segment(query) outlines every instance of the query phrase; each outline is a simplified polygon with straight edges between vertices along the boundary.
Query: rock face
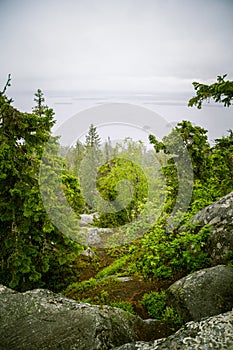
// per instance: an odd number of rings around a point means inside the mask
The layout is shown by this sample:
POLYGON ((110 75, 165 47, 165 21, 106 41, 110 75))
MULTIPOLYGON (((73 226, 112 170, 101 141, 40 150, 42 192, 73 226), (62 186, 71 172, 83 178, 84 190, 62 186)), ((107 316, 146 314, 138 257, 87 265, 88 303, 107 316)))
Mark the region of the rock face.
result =
POLYGON ((85 245, 92 247, 104 247, 109 236, 113 235, 115 231, 116 230, 109 228, 101 228, 90 226, 93 225, 95 217, 96 218, 98 218, 98 213, 93 213, 95 214, 81 214, 80 217, 80 221, 79 223, 80 227, 80 231, 83 237, 85 237, 85 245))
POLYGON ((86 247, 88 248, 79 254, 85 257, 92 259, 94 259, 96 256, 95 252, 93 250, 92 251, 90 247, 86 247))
POLYGON ((93 224, 94 218, 98 216, 98 214, 96 213, 94 214, 81 214, 80 217, 80 226, 83 227, 83 226, 85 227, 93 224))
MULTIPOLYGON (((168 337, 149 342, 138 341, 140 332, 146 334, 146 324, 140 318, 129 314, 122 310, 105 306, 94 306, 83 303, 79 303, 48 291, 39 289, 22 293, 15 292, 1 285, 0 290, 0 350, 45 350, 49 349, 80 350, 106 350, 110 349, 119 350, 203 350, 210 349, 221 350, 233 350, 233 311, 204 319, 198 322, 191 321, 174 334, 168 337)), ((151 331, 155 330, 156 319, 151 325, 151 331)))
POLYGON ((46 290, 39 289, 22 293, 17 293, 2 286, 0 288, 0 349, 5 350, 11 350, 62 349, 93 350, 102 349, 100 350, 110 349, 125 343, 135 341, 139 339, 137 333, 143 322, 140 318, 132 315, 120 309, 106 306, 95 306, 83 303, 78 303, 74 301, 46 290))
POLYGON ((193 217, 191 221, 201 223, 199 224, 203 226, 207 224, 212 226, 212 231, 210 236, 208 240, 207 249, 211 257, 213 265, 224 263, 226 262, 226 255, 233 252, 233 192, 232 192, 222 198, 218 201, 208 206, 199 212, 193 217))
POLYGON ((165 339, 160 339, 150 343, 138 342, 123 345, 113 350, 212 350, 210 349, 219 350, 233 350, 233 313, 231 310, 230 312, 207 318, 199 322, 194 322, 192 321, 188 323, 174 334, 165 339))
POLYGON ((187 276, 179 280, 170 286, 167 291, 169 302, 183 318, 186 322, 191 320, 198 321, 205 317, 207 317, 223 313, 232 309, 233 307, 233 268, 222 265, 201 270, 187 276))

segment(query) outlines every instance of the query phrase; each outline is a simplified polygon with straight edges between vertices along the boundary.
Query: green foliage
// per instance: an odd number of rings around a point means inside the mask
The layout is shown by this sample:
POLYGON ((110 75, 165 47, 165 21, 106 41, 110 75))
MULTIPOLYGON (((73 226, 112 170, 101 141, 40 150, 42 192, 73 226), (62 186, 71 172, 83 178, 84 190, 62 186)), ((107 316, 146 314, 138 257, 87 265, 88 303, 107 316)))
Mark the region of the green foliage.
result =
POLYGON ((64 294, 75 299, 80 302, 84 302, 93 304, 104 305, 111 305, 109 306, 120 308, 135 315, 135 312, 131 303, 126 301, 121 301, 123 300, 118 301, 112 300, 112 296, 109 289, 113 288, 116 283, 122 283, 113 278, 109 278, 101 280, 97 280, 93 278, 84 281, 71 284, 64 292, 64 294))
MULTIPOLYGON (((159 142, 153 135, 150 135, 150 141, 158 154, 165 154, 167 158, 167 162, 161 167, 166 180, 166 202, 164 210, 167 212, 171 212, 177 200, 178 191, 181 184, 181 178, 182 180, 182 187, 186 186, 188 189, 192 184, 193 179, 200 181, 203 183, 208 179, 211 167, 210 156, 210 146, 207 140, 207 135, 206 137, 207 130, 197 126, 193 126, 190 121, 182 121, 173 129, 169 135, 164 137, 162 141, 159 142), (188 163, 187 155, 191 158, 191 163, 188 163), (186 149, 188 153, 186 156, 184 153, 184 149, 186 149)), ((183 187, 183 197, 186 197, 186 192, 183 187)), ((184 201, 184 198, 180 198, 180 202, 184 201)))
POLYGON ((167 305, 168 301, 167 299, 167 295, 165 291, 161 291, 160 293, 158 292, 153 292, 144 294, 142 301, 142 303, 146 309, 148 313, 151 318, 160 319, 171 323, 175 326, 181 326, 183 322, 183 321, 180 315, 171 307, 167 305))
POLYGON ((159 169, 159 162, 153 150, 146 151, 142 142, 136 142, 127 137, 123 142, 119 143, 113 148, 109 146, 109 151, 112 155, 111 160, 106 156, 104 164, 98 168, 97 185, 97 189, 101 197, 97 203, 97 207, 100 214, 98 219, 94 224, 100 227, 120 227, 116 236, 109 244, 120 244, 116 242, 120 235, 126 238, 126 242, 138 237, 140 231, 144 231, 148 229, 151 218, 158 215, 158 213, 161 209, 161 204, 164 200, 164 193, 163 188, 164 182, 164 178, 159 169))
POLYGON ((109 277, 104 279, 98 280, 94 278, 91 278, 88 280, 77 282, 71 284, 65 289, 63 293, 67 296, 79 301, 82 301, 88 297, 90 302, 96 304, 108 304, 111 300, 111 296, 110 291, 114 288, 121 282, 112 277, 109 277))
POLYGON ((186 220, 187 220, 196 214, 196 213, 212 203, 219 198, 218 193, 214 190, 212 184, 210 183, 214 180, 211 177, 205 184, 201 183, 198 179, 195 183, 193 189, 192 200, 190 204, 189 211, 185 214, 186 220))
POLYGON ((178 328, 181 327, 184 322, 181 316, 177 313, 173 307, 170 307, 168 305, 164 311, 163 316, 162 315, 163 320, 172 323, 174 326, 175 327, 171 329, 175 330, 178 326, 178 328))
POLYGON ((108 300, 109 296, 109 293, 108 292, 103 290, 102 292, 101 290, 100 301, 98 303, 102 304, 106 304, 108 300))
MULTIPOLYGON (((100 149, 100 138, 93 124, 92 123, 87 134, 83 149, 84 151, 82 157, 82 161, 78 169, 78 173, 83 194, 85 198, 86 204, 85 206, 86 212, 91 212, 96 206, 97 197, 96 186, 96 182, 97 170, 101 162, 102 157, 102 153, 100 149)), ((77 148, 78 143, 75 147, 77 148)))
POLYGON ((80 282, 76 282, 69 285, 66 289, 65 293, 72 291, 73 292, 85 292, 89 290, 91 287, 91 289, 96 287, 97 283, 97 280, 94 278, 89 278, 91 279, 80 282))
POLYGON ((188 106, 197 106, 198 109, 201 109, 203 101, 206 100, 209 102, 212 97, 215 102, 217 102, 225 104, 223 105, 228 107, 232 104, 233 96, 233 81, 228 81, 230 80, 225 81, 225 79, 227 75, 225 73, 225 75, 217 77, 217 81, 214 83, 210 85, 202 84, 197 82, 193 82, 193 85, 196 92, 196 96, 190 99, 188 103, 188 106))
MULTIPOLYGON (((80 247, 67 239, 53 226, 44 208, 39 187, 39 175, 40 161, 45 146, 49 141, 52 127, 55 123, 53 119, 53 111, 43 104, 44 100, 42 92, 38 90, 36 97, 37 105, 34 109, 34 114, 22 113, 15 109, 4 95, 0 93, 0 191, 1 195, 0 206, 0 232, 1 262, 0 277, 1 283, 19 290, 23 290, 45 286, 56 291, 62 285, 71 282, 75 273, 77 273, 76 269, 70 267, 72 262, 80 247), (57 268, 61 269, 58 274, 57 268), (66 274, 66 281, 63 280, 66 274), (60 279, 56 280, 59 275, 60 279)), ((52 162, 62 169, 64 162, 55 156, 52 162)), ((47 165, 47 176, 51 176, 54 167, 47 165)), ((57 148, 56 139, 52 142, 54 148, 57 148)))
POLYGON ((79 172, 82 160, 83 160, 85 152, 85 148, 83 144, 79 141, 77 141, 75 145, 75 146, 70 147, 68 146, 64 146, 60 145, 60 155, 66 159, 66 167, 70 174, 72 174, 77 177, 79 176, 79 172))
POLYGON ((190 121, 183 121, 179 123, 175 128, 178 133, 183 141, 186 148, 191 158, 194 175, 194 180, 198 179, 204 181, 207 179, 210 171, 210 166, 211 166, 209 158, 210 154, 210 146, 208 142, 207 134, 207 130, 206 130, 201 127, 197 126, 193 126, 190 121))
POLYGON ((35 94, 34 103, 35 101, 36 105, 33 109, 33 113, 41 117, 47 112, 48 108, 44 103, 45 101, 45 99, 41 90, 39 88, 35 94))
POLYGON ((135 315, 136 314, 132 305, 130 302, 122 301, 118 301, 120 302, 109 302, 109 304, 110 306, 119 308, 130 313, 135 315))
POLYGON ((232 267, 233 269, 233 252, 231 251, 229 251, 224 257, 224 259, 227 264, 227 266, 232 267))
POLYGON ((94 148, 98 149, 100 146, 101 140, 97 132, 97 129, 92 123, 89 128, 88 132, 85 139, 85 143, 84 147, 87 149, 90 148, 94 148))
POLYGON ((98 287, 102 287, 110 285, 116 282, 116 279, 113 277, 109 277, 109 278, 98 280, 95 278, 90 278, 89 280, 85 280, 80 282, 76 282, 71 284, 66 288, 65 293, 67 293, 71 291, 74 292, 86 292, 90 290, 92 290, 98 287))
POLYGON ((166 293, 167 292, 163 291, 159 293, 157 292, 153 292, 148 294, 144 294, 142 301, 142 303, 145 307, 147 310, 150 317, 157 319, 161 319, 163 315, 167 302, 167 298, 166 293))
MULTIPOLYGON (((183 177, 185 174, 185 163, 176 164, 174 160, 177 154, 182 154, 182 148, 180 151, 180 142, 178 135, 183 142, 191 158, 194 178, 192 196, 186 217, 189 218, 205 207, 233 190, 233 151, 233 133, 229 129, 229 135, 225 136, 220 139, 215 140, 215 145, 211 148, 207 140, 207 130, 197 126, 193 126, 189 121, 181 121, 172 131, 168 136, 164 137, 162 141, 158 141, 153 135, 150 135, 150 140, 158 154, 165 154, 170 157, 165 165, 161 166, 166 179, 166 201, 163 210, 164 213, 169 213, 173 210, 175 203, 177 206, 177 200, 178 190, 181 186, 178 172, 179 165, 181 171, 184 166, 183 177), (170 149, 174 149, 174 154, 170 154, 170 149)), ((187 185, 191 184, 192 176, 188 175, 183 185, 187 185)), ((183 196, 187 193, 183 190, 183 196)), ((181 199, 182 204, 183 197, 181 199)))
POLYGON ((110 265, 106 267, 97 274, 96 277, 98 279, 107 277, 115 274, 122 271, 126 266, 127 263, 129 259, 129 256, 125 255, 117 259, 110 265))
POLYGON ((155 225, 155 227, 141 239, 138 249, 135 249, 132 255, 132 262, 129 268, 131 272, 141 273, 144 278, 149 278, 168 279, 173 277, 178 272, 189 273, 207 266, 208 264, 208 257, 204 250, 204 249, 210 229, 207 225, 197 233, 195 233, 195 225, 190 225, 185 227, 186 231, 180 231, 166 232, 161 223, 155 225))
MULTIPOLYGON (((2 91, 0 91, 0 95, 4 96, 3 95, 6 97, 5 95, 7 88, 11 86, 11 74, 8 74, 8 77, 5 85, 2 91)), ((13 101, 9 99, 8 98, 8 102, 10 103, 13 101)))
POLYGON ((163 209, 164 214, 170 213, 177 214, 180 209, 181 212, 183 207, 185 211, 186 209, 185 205, 189 206, 189 200, 192 195, 193 184, 198 180, 204 184, 209 175, 210 165, 209 155, 210 151, 210 146, 207 141, 206 130, 196 126, 194 126, 188 121, 182 121, 174 128, 172 130, 169 135, 165 136, 162 141, 158 141, 153 135, 150 135, 150 141, 153 145, 159 157, 161 165, 161 170, 166 180, 166 187, 161 190, 167 195, 163 209))
POLYGON ((65 173, 63 170, 62 181, 64 187, 63 190, 68 202, 71 207, 78 215, 84 212, 84 206, 85 202, 83 197, 81 191, 78 178, 70 174, 66 171, 65 173))
MULTIPOLYGON (((187 121, 181 122, 159 142, 154 135, 150 135, 150 141, 154 146, 154 150, 147 151, 141 142, 136 142, 129 138, 113 147, 109 138, 102 151, 100 147, 100 139, 95 126, 91 125, 84 144, 78 143, 72 148, 58 147, 58 139, 51 137, 51 130, 54 124, 53 111, 46 105, 42 91, 38 90, 35 96, 36 105, 31 113, 21 113, 13 107, 5 92, 10 83, 10 76, 0 96, 0 246, 2 253, 0 267, 0 282, 18 290, 40 287, 46 287, 58 292, 79 278, 79 272, 75 262, 81 247, 68 238, 78 239, 76 221, 68 220, 63 199, 65 198, 77 216, 81 213, 90 211, 97 207, 100 213, 96 224, 101 227, 121 227, 115 236, 110 236, 109 244, 132 242, 126 255, 117 259, 111 265, 99 272, 97 276, 101 281, 91 280, 71 285, 69 293, 77 293, 82 299, 91 289, 96 290, 95 299, 89 299, 99 303, 110 302, 110 292, 100 288, 115 282, 104 278, 112 274, 123 273, 126 268, 133 273, 149 278, 170 279, 176 275, 188 273, 207 266, 209 262, 205 247, 210 227, 201 228, 188 224, 191 217, 206 206, 233 190, 233 132, 216 140, 212 148, 208 142, 206 130, 187 121), (168 231, 166 223, 176 204, 181 186, 183 191, 178 206, 185 200, 186 191, 193 184, 192 197, 185 218, 179 210, 174 217, 177 229, 168 231), (59 212, 59 218, 66 228, 67 237, 63 236, 50 220, 50 216, 45 210, 42 187, 49 199, 53 210, 59 212), (184 158, 185 148, 189 154, 191 163, 184 158), (110 206, 112 210, 104 210, 110 206), (186 171, 191 165, 191 171, 186 171), (151 221, 153 215, 157 218, 151 221)), ((217 78, 217 83, 208 86, 203 84, 193 83, 198 96, 189 101, 189 105, 196 105, 200 108, 204 100, 213 97, 215 101, 228 106, 232 103, 232 82, 226 81, 224 76, 217 78)), ((176 318, 173 310, 166 306, 162 318, 176 318)))
POLYGON ((214 147, 212 149, 211 160, 212 164, 212 168, 213 174, 211 180, 211 187, 216 194, 216 197, 219 198, 225 195, 233 190, 233 134, 232 130, 228 130, 229 134, 230 135, 224 136, 220 139, 216 139, 214 147))
POLYGON ((122 158, 116 158, 100 167, 98 173, 97 188, 102 197, 107 203, 111 202, 112 209, 112 213, 106 212, 104 207, 100 206, 100 209, 103 213, 99 216, 98 225, 102 227, 115 227, 126 224, 139 214, 140 210, 140 205, 146 201, 148 189, 145 175, 139 167, 132 161, 122 158))

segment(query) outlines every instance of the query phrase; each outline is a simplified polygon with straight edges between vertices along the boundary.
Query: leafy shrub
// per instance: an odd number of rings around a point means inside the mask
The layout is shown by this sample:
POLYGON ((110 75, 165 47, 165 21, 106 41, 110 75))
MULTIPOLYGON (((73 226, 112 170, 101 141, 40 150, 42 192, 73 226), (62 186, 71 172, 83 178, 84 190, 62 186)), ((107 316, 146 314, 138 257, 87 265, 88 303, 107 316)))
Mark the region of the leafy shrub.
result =
POLYGON ((110 306, 120 308, 132 314, 136 314, 135 313, 134 309, 131 303, 126 301, 120 301, 118 302, 110 302, 109 304, 110 306))
POLYGON ((182 325, 183 322, 181 316, 171 307, 167 305, 167 296, 165 291, 161 291, 163 292, 154 292, 146 294, 144 294, 142 301, 143 306, 145 307, 150 317, 157 319, 161 319, 162 320, 170 323, 176 327, 182 325))
POLYGON ((163 313, 162 318, 165 321, 167 321, 171 323, 175 326, 181 326, 183 324, 183 320, 181 316, 177 313, 173 307, 171 307, 167 306, 163 313))
POLYGON ((111 265, 108 266, 99 272, 96 277, 98 279, 102 278, 115 274, 120 271, 124 268, 126 264, 129 259, 129 256, 125 255, 126 256, 123 256, 114 261, 111 265))
POLYGON ((149 316, 156 319, 161 319, 163 315, 165 307, 166 307, 167 299, 166 293, 167 292, 163 291, 159 293, 157 292, 148 293, 144 294, 142 301, 143 306, 145 307, 148 312, 149 316))
POLYGON ((209 261, 207 255, 203 250, 207 240, 210 230, 208 226, 203 227, 198 233, 196 233, 197 229, 193 224, 186 227, 184 232, 175 231, 171 232, 166 232, 161 223, 155 226, 154 229, 144 236, 139 244, 139 249, 135 249, 132 258, 132 262, 130 265, 130 272, 142 273, 144 278, 148 278, 155 277, 161 279, 165 279, 172 278, 176 272, 182 272, 189 273, 205 267, 207 266, 209 261))

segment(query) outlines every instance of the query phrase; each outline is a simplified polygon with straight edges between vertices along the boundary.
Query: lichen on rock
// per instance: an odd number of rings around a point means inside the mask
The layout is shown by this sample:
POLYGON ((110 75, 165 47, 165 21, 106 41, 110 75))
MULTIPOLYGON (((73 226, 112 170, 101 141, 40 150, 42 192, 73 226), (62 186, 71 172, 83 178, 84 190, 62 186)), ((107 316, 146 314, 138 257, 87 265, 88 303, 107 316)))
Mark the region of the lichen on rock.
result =
POLYGON ((226 313, 204 319, 198 322, 189 322, 174 334, 165 339, 160 339, 150 343, 142 342, 136 342, 129 344, 129 343, 112 350, 214 350, 233 350, 233 312, 231 311, 226 313))

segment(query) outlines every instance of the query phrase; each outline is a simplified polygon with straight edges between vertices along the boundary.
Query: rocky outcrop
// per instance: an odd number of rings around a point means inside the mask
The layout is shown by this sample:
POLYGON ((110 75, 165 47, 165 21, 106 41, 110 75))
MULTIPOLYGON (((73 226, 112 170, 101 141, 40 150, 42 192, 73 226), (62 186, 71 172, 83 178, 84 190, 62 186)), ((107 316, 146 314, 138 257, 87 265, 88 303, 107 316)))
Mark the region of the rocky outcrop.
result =
POLYGON ((227 266, 218 264, 225 264, 228 260, 227 256, 233 253, 233 191, 220 200, 208 206, 193 217, 191 222, 196 223, 201 227, 205 225, 211 226, 211 230, 205 250, 211 258, 211 263, 213 267, 201 270, 187 276, 176 282, 167 289, 169 304, 175 308, 187 323, 178 331, 174 334, 167 337, 150 342, 136 342, 124 345, 113 350, 198 350, 206 350, 211 349, 220 350, 224 349, 229 350, 233 350, 233 269, 227 266))
POLYGON ((98 217, 98 214, 96 213, 92 214, 80 214, 80 220, 79 225, 82 227, 86 227, 93 224, 94 220, 94 219, 98 217))
POLYGON ((122 344, 139 340, 146 340, 157 339, 161 337, 163 333, 163 326, 159 320, 143 320, 139 317, 126 312, 121 309, 108 306, 103 306, 91 305, 87 303, 79 303, 65 297, 60 294, 55 294, 47 290, 40 289, 19 293, 0 285, 0 350, 31 350, 52 349, 102 350, 111 349, 122 344))
POLYGON ((9 289, 2 286, 0 289, 0 308, 1 312, 0 325, 0 349, 8 350, 64 349, 92 350, 97 349, 105 350, 129 342, 135 341, 139 339, 137 333, 140 328, 143 321, 139 318, 120 309, 106 306, 95 306, 83 303, 78 303, 74 301, 46 290, 39 289, 22 293, 17 293, 9 289))
POLYGON ((80 232, 82 236, 84 239, 85 245, 92 247, 101 247, 99 248, 105 247, 106 243, 106 242, 111 235, 115 232, 115 230, 110 228, 103 228, 93 227, 94 221, 94 219, 98 218, 98 213, 93 213, 95 214, 81 214, 80 217, 80 223, 79 221, 80 228, 80 232))
POLYGON ((139 341, 139 339, 147 338, 148 331, 155 334, 158 321, 154 320, 143 321, 139 318, 119 309, 106 306, 95 306, 84 303, 79 303, 49 291, 40 289, 21 293, 15 292, 1 285, 0 290, 0 308, 1 312, 0 323, 0 350, 36 350, 49 349, 105 350, 109 349, 120 350, 179 350, 222 349, 233 350, 233 311, 204 319, 198 322, 191 321, 174 334, 168 337, 149 342, 139 341))
POLYGON ((233 312, 231 311, 224 314, 210 317, 198 322, 189 322, 174 334, 164 339, 160 339, 150 343, 138 342, 126 344, 113 350, 212 350, 210 349, 219 350, 233 350, 233 312))
POLYGON ((232 192, 222 198, 218 201, 208 206, 196 214, 191 220, 193 223, 198 222, 202 226, 209 224, 212 228, 211 233, 208 240, 206 249, 210 256, 212 261, 213 265, 224 263, 226 263, 228 253, 232 254, 233 248, 233 192, 232 192))
POLYGON ((82 255, 82 256, 90 259, 94 259, 96 256, 95 252, 89 247, 86 248, 88 249, 86 249, 79 254, 82 255))
POLYGON ((207 317, 223 313, 232 309, 233 307, 233 268, 221 265, 215 267, 204 269, 193 273, 177 281, 168 288, 167 292, 169 303, 182 317, 185 322, 192 320, 197 321, 201 320, 203 317, 207 317))

